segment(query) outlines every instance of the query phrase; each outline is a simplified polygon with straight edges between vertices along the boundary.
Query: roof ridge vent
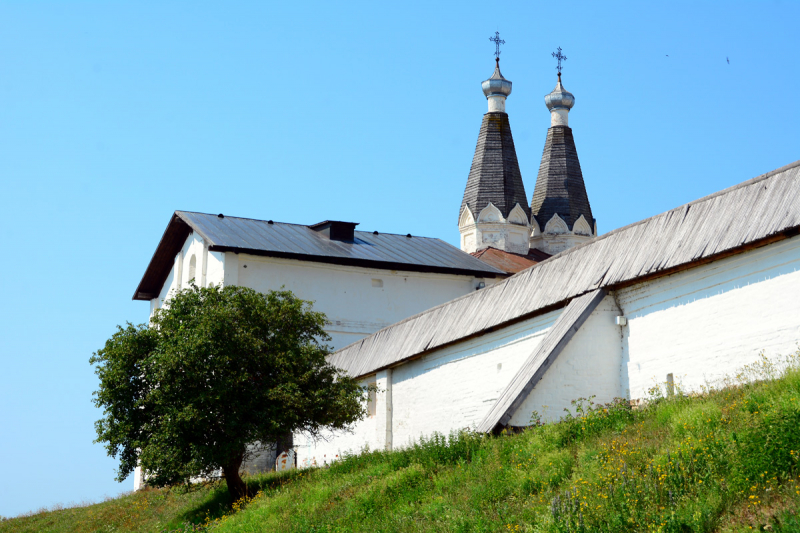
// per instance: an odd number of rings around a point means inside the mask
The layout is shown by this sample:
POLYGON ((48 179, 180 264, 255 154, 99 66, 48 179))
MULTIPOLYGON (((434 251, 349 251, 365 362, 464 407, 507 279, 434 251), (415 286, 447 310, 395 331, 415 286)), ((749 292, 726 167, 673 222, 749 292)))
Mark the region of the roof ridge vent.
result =
POLYGON ((325 236, 331 240, 346 241, 353 241, 355 228, 359 223, 327 220, 307 227, 325 236))

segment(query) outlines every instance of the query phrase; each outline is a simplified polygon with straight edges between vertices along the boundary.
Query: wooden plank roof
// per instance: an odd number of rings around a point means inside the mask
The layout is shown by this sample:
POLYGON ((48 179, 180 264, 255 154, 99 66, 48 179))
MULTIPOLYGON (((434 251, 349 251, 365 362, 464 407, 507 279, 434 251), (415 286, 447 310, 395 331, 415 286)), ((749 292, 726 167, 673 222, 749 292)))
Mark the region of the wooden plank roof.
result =
POLYGON ((507 113, 491 112, 484 114, 477 143, 462 202, 458 215, 460 217, 466 205, 472 210, 473 216, 477 219, 481 211, 491 203, 507 218, 517 203, 529 218, 530 212, 520 170, 507 113))
POLYGON ((501 426, 506 426, 514 414, 562 351, 607 293, 604 289, 597 289, 573 299, 559 316, 537 348, 526 360, 477 427, 478 432, 490 433, 501 426))
POLYGON ((546 225, 555 214, 559 215, 572 231, 576 222, 582 214, 592 228, 595 224, 584 182, 572 131, 568 126, 554 126, 548 129, 545 145, 531 203, 531 213, 543 232, 546 225))
POLYGON ((383 329, 332 354, 329 361, 354 376, 362 376, 396 365, 434 350, 564 306, 573 298, 598 289, 612 289, 653 277, 663 276, 705 262, 711 261, 780 239, 792 237, 800 233, 800 160, 738 185, 658 215, 611 232, 574 247, 494 285, 438 306, 383 329))

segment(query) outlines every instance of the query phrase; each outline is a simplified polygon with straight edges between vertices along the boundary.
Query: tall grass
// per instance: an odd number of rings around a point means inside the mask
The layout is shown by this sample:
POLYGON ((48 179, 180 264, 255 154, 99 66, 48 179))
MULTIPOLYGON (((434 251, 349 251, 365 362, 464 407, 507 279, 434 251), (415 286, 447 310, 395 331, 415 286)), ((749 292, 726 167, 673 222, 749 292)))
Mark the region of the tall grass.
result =
POLYGON ((399 452, 368 452, 345 458, 327 470, 310 471, 277 492, 265 492, 253 501, 247 511, 232 517, 218 528, 222 531, 475 531, 599 532, 620 531, 672 532, 749 531, 751 527, 791 528, 800 499, 798 460, 800 453, 800 353, 775 363, 763 357, 730 378, 691 394, 661 386, 652 388, 649 400, 635 410, 624 399, 600 406, 585 398, 574 401, 572 410, 558 423, 534 426, 520 433, 493 438, 464 432, 432 437, 399 452))
MULTIPOLYGON (((150 529, 119 522, 114 531, 316 532, 321 531, 521 531, 546 533, 577 532, 677 532, 800 531, 800 468, 800 352, 777 363, 764 358, 729 378, 692 393, 655 386, 648 401, 634 409, 623 399, 599 406, 590 399, 578 399, 560 423, 536 425, 521 432, 493 437, 467 432, 431 436, 407 448, 391 452, 366 450, 343 458, 329 467, 258 476, 249 480, 255 497, 230 505, 223 485, 200 490, 192 497, 166 491, 152 491, 148 504, 136 499, 136 514, 162 512, 160 520, 150 519, 150 529), (155 495, 163 495, 167 501, 184 501, 184 507, 175 506, 170 516, 155 495)), ((0 522, 0 531, 102 531, 57 525, 58 512, 35 523, 49 526, 35 529, 31 517, 0 522)), ((76 515, 71 524, 88 523, 85 515, 76 515)), ((126 506, 118 502, 117 515, 126 506)))

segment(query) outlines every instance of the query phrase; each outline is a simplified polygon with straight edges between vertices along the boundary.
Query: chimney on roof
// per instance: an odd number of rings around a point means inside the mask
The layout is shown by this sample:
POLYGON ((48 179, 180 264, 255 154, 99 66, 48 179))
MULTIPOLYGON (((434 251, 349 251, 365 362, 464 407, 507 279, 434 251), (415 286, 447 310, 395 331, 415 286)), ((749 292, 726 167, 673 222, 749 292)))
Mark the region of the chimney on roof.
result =
POLYGON ((338 221, 333 221, 327 220, 307 227, 323 235, 331 240, 346 241, 353 241, 355 228, 359 224, 357 223, 338 221))

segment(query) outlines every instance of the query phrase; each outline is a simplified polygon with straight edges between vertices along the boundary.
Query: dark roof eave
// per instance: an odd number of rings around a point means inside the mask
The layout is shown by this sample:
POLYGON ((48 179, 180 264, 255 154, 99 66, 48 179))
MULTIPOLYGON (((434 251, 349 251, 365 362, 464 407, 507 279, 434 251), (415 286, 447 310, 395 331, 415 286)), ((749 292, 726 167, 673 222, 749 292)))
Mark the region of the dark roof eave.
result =
POLYGON ((350 258, 321 256, 317 255, 231 247, 215 245, 211 239, 178 210, 172 216, 168 225, 133 296, 133 300, 148 301, 158 296, 173 266, 175 255, 181 250, 186 238, 194 231, 209 245, 209 251, 244 253, 252 255, 282 258, 321 263, 389 270, 472 276, 487 278, 495 278, 506 273, 488 266, 487 270, 464 269, 425 265, 350 258))
MULTIPOLYGON (((640 276, 634 279, 623 282, 602 287, 605 291, 612 292, 636 284, 672 275, 685 270, 713 262, 773 243, 800 235, 800 226, 783 230, 748 244, 684 264, 640 276)), ((540 316, 565 307, 575 298, 582 296, 593 291, 585 291, 570 298, 564 299, 532 311, 518 315, 503 322, 489 326, 463 337, 436 345, 419 352, 352 377, 357 380, 387 369, 396 367, 442 349, 510 326, 523 321, 540 316)), ((398 324, 418 317, 432 311, 429 309, 399 322, 385 327, 369 336, 373 336, 382 331, 391 329, 398 324)), ((328 356, 328 358, 346 349, 363 341, 362 339, 341 348, 328 356)), ((469 297, 471 293, 456 299, 469 297)), ((542 262, 529 268, 538 267, 542 262)), ((436 307, 443 306, 451 302, 447 302, 436 307)))
POLYGON ((336 257, 252 249, 214 245, 209 247, 209 251, 241 253, 258 256, 281 258, 319 263, 331 264, 388 270, 459 275, 465 275, 486 278, 493 278, 506 274, 499 270, 495 272, 489 271, 453 268, 385 261, 376 261, 353 258, 336 257))
POLYGON ((169 222, 141 280, 133 296, 133 300, 147 301, 157 297, 164 282, 168 276, 173 264, 174 257, 181 249, 186 239, 192 232, 193 228, 175 212, 169 222), (154 293, 153 286, 157 287, 154 293))
POLYGON ((612 231, 571 248, 480 292, 466 295, 408 318, 340 349, 327 358, 353 377, 365 376, 419 357, 437 350, 547 312, 597 288, 613 291, 641 282, 667 276, 783 240, 800 236, 800 194, 796 186, 800 174, 789 171, 800 168, 800 160, 780 168, 660 214, 612 231), (686 224, 690 208, 730 195, 731 199, 721 200, 719 204, 710 204, 711 212, 700 211, 700 219, 690 221, 697 224, 722 216, 730 218, 739 216, 742 199, 736 196, 740 189, 755 200, 760 212, 767 213, 774 204, 774 197, 793 193, 791 206, 774 212, 778 218, 769 220, 768 228, 754 234, 749 226, 728 225, 736 230, 720 241, 716 233, 706 235, 706 241, 699 255, 695 247, 676 247, 677 231, 665 232, 672 238, 656 248, 663 253, 669 246, 672 260, 669 265, 661 258, 646 254, 632 255, 622 264, 608 258, 622 256, 618 253, 634 239, 640 239, 635 232, 642 226, 647 230, 663 232, 663 225, 669 223, 673 230, 686 224), (518 310, 518 314, 496 313, 493 321, 484 314, 463 318, 464 300, 479 297, 481 306, 490 309, 500 305, 510 290, 523 292, 529 299, 526 310, 518 310), (572 268, 556 267, 569 255, 588 262, 582 268, 593 268, 596 272, 578 282, 566 276, 574 276, 572 268), (427 315, 434 316, 439 327, 430 329, 424 320, 427 315), (759 193, 761 182, 784 173, 772 184, 763 184, 764 198, 759 193), (562 290, 539 291, 549 284, 562 290), (388 356, 376 356, 382 349, 388 356))

